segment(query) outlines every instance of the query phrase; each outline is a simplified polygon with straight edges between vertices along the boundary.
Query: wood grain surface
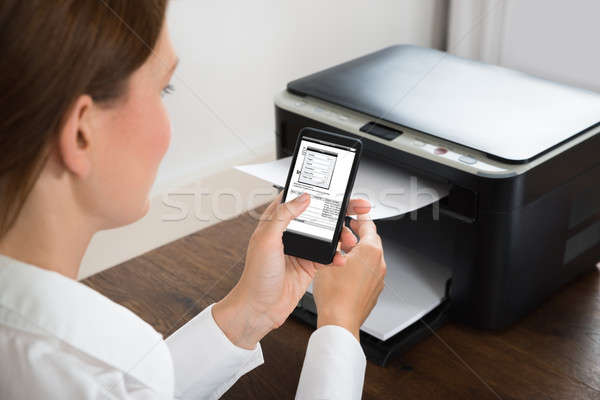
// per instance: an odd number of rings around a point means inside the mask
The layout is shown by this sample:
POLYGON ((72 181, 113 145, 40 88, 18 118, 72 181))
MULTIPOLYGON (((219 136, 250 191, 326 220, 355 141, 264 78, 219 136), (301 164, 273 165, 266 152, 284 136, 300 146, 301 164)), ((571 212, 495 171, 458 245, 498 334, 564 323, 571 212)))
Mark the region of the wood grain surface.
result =
MULTIPOLYGON (((401 357, 393 360, 384 368, 368 363, 363 398, 372 399, 600 399, 600 274, 595 271, 580 278, 552 297, 535 312, 505 332, 487 332, 452 323, 447 324, 401 357)), ((257 221, 260 208, 178 240, 86 279, 84 283, 135 312, 164 335, 169 335, 208 305, 221 299, 236 282, 242 271, 246 246, 257 221)), ((223 399, 293 399, 307 344, 312 329, 291 318, 281 328, 265 337, 261 343, 265 360, 265 364, 242 377, 223 399)))

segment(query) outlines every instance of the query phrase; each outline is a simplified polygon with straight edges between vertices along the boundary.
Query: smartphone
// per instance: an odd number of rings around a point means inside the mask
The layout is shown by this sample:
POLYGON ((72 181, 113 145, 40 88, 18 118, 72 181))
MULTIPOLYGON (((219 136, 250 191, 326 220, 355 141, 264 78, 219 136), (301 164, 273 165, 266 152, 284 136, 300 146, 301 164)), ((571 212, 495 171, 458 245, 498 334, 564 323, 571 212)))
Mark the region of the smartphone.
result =
POLYGON ((311 128, 304 128, 299 133, 282 198, 282 202, 290 201, 306 192, 311 195, 310 203, 307 209, 290 223, 283 234, 284 253, 324 264, 331 263, 336 252, 350 196, 359 164, 363 144, 359 139, 311 128))

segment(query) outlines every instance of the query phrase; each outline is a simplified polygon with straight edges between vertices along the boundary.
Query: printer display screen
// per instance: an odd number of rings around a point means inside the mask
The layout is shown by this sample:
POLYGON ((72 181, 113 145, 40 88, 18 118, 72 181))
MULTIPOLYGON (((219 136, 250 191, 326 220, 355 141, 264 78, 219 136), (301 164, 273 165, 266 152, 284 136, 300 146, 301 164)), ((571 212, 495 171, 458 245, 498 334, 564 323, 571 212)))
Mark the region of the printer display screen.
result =
POLYGON ((285 201, 290 201, 305 192, 310 194, 311 200, 308 208, 288 225, 287 231, 330 242, 332 241, 356 153, 355 149, 334 144, 330 144, 306 137, 301 142, 288 189, 285 195, 285 201))

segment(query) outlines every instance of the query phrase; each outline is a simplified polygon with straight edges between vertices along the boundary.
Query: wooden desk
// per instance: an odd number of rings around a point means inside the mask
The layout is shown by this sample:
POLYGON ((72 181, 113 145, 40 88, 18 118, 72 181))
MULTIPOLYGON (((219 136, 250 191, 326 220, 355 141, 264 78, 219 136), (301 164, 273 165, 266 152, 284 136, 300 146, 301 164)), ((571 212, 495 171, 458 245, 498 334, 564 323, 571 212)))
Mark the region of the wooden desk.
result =
MULTIPOLYGON (((368 363, 363 399, 600 399, 600 276, 595 272, 580 278, 555 295, 538 310, 506 332, 490 333, 450 323, 438 330, 437 334, 418 344, 402 357, 391 361, 386 369, 368 363)), ((84 283, 135 312, 166 336, 170 334, 205 307, 222 298, 235 283, 241 274, 247 242, 256 224, 256 219, 245 214, 174 242, 86 279, 84 283)), ((242 377, 223 399, 291 399, 294 395, 311 329, 292 319, 261 341, 266 364, 242 377)))

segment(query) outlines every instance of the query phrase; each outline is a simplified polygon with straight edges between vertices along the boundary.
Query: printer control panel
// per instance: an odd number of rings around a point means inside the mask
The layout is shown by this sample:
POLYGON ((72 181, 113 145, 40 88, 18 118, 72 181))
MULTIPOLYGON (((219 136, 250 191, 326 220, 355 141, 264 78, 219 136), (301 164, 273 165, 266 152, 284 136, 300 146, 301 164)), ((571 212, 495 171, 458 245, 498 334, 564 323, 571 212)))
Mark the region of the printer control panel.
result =
POLYGON ((578 137, 566 144, 535 159, 531 163, 519 164, 507 164, 488 158, 486 154, 476 150, 450 142, 428 134, 384 121, 376 120, 371 116, 340 107, 315 98, 296 96, 285 90, 276 95, 275 104, 281 108, 370 140, 379 142, 386 145, 473 174, 493 178, 504 178, 521 174, 552 157, 556 154, 596 134, 600 128, 591 131, 578 137))
POLYGON ((517 174, 518 165, 507 165, 488 159, 485 154, 435 137, 427 134, 389 123, 385 121, 373 121, 373 117, 336 106, 314 98, 295 96, 285 90, 276 97, 275 102, 278 107, 305 116, 309 118, 371 140, 380 142, 389 146, 445 164, 474 174, 504 177, 517 174))

